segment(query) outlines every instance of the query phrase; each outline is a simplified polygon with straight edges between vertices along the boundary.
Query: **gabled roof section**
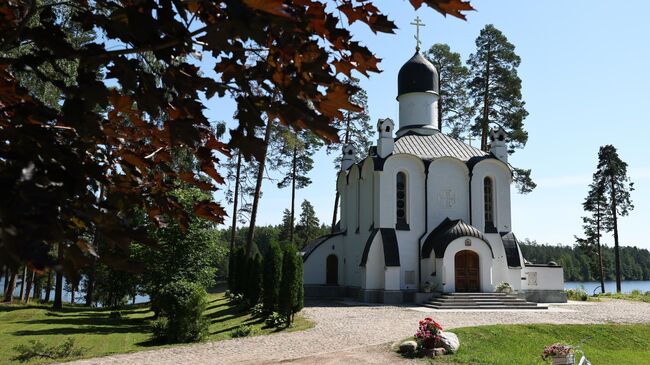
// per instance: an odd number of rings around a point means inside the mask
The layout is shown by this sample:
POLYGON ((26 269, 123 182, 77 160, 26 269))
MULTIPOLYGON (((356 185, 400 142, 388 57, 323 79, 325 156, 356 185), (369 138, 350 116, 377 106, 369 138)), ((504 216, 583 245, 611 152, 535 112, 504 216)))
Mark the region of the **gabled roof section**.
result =
POLYGON ((515 235, 511 232, 502 232, 501 236, 505 251, 508 266, 511 267, 520 268, 521 264, 518 247, 518 243, 515 235))
POLYGON ((451 220, 447 218, 428 235, 422 248, 422 257, 427 258, 431 257, 431 252, 434 252, 436 258, 443 258, 447 247, 454 240, 461 237, 473 237, 478 238, 485 242, 490 249, 493 259, 494 256, 492 248, 488 241, 478 229, 466 223, 462 220, 451 220))
POLYGON ((379 233, 382 240, 385 264, 386 267, 395 266, 400 267, 399 249, 395 229, 391 228, 375 228, 371 233, 365 245, 360 264, 360 266, 365 267, 371 246, 377 234, 379 233))
POLYGON ((395 140, 394 154, 401 153, 406 153, 414 155, 424 160, 431 160, 443 157, 453 157, 465 162, 473 158, 490 156, 488 153, 457 140, 442 133, 437 133, 429 135, 425 135, 409 132, 395 140))
POLYGON ((303 262, 307 260, 308 257, 321 245, 327 241, 331 238, 346 233, 340 231, 331 234, 319 237, 309 242, 306 246, 302 248, 300 252, 303 258, 303 262))

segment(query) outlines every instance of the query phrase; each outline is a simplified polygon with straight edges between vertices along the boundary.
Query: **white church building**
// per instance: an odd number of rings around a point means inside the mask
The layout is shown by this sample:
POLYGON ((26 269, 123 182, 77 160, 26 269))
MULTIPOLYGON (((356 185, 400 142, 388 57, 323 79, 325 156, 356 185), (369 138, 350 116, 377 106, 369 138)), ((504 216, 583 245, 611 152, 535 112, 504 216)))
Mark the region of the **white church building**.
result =
POLYGON ((444 134, 438 128, 439 77, 436 68, 418 52, 399 69, 398 81, 399 125, 389 119, 380 119, 377 125, 378 140, 362 161, 353 161, 354 152, 349 144, 343 148, 344 155, 336 186, 340 199, 340 221, 334 233, 314 240, 303 249, 305 295, 310 296, 350 296, 366 302, 392 303, 413 302, 418 292, 493 292, 499 283, 508 282, 520 297, 539 302, 564 301, 563 268, 554 264, 530 264, 524 258, 514 235, 511 220, 511 201, 512 170, 509 165, 505 131, 493 128, 490 133, 490 152, 485 152, 444 134))

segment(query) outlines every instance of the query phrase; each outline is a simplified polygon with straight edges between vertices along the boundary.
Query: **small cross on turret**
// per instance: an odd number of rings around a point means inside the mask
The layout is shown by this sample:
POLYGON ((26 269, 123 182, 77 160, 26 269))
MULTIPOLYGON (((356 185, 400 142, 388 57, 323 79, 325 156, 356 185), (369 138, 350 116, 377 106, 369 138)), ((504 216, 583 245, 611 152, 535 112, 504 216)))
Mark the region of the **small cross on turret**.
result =
POLYGON ((419 52, 420 50, 421 41, 420 40, 420 34, 419 32, 420 26, 427 26, 423 23, 422 23, 420 18, 418 17, 420 16, 416 16, 415 22, 409 23, 412 25, 416 26, 416 33, 415 37, 416 41, 416 51, 419 52))

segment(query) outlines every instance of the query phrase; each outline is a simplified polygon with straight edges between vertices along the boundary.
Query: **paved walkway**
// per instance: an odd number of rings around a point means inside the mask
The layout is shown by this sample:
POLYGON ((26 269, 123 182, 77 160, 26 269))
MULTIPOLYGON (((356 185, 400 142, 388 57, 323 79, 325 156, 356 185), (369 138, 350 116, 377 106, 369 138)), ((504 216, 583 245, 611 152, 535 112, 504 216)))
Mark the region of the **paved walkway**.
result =
POLYGON ((433 317, 447 329, 459 327, 494 324, 545 323, 637 323, 650 322, 650 304, 646 303, 617 300, 604 300, 600 302, 572 302, 568 304, 554 305, 543 311, 528 310, 508 311, 438 311, 421 307, 346 305, 331 303, 312 304, 303 313, 317 324, 314 328, 300 332, 284 333, 183 346, 77 361, 69 364, 80 365, 134 364, 143 365, 218 364, 269 364, 279 362, 294 364, 335 364, 354 363, 371 364, 412 363, 385 350, 386 344, 413 335, 418 321, 427 315, 433 317))

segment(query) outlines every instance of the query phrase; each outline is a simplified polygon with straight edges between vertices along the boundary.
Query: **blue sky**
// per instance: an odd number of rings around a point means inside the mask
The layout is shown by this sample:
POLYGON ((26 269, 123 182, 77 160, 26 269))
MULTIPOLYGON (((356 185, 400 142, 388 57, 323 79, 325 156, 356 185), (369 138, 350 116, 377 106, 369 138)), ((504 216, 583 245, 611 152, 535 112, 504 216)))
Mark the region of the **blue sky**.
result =
MULTIPOLYGON (((637 187, 632 196, 635 207, 630 216, 620 219, 620 243, 650 248, 650 241, 645 234, 645 225, 650 223, 650 147, 646 145, 650 119, 646 105, 650 105, 650 24, 647 20, 650 1, 628 1, 624 8, 605 1, 523 1, 519 0, 471 1, 477 11, 469 13, 467 22, 441 15, 424 7, 415 12, 406 0, 376 0, 376 4, 400 27, 394 35, 376 35, 362 27, 352 26, 353 33, 383 60, 380 65, 383 72, 361 80, 361 86, 368 92, 370 113, 373 125, 379 118, 391 117, 397 122, 396 81, 398 69, 414 52, 414 27, 408 24, 418 15, 427 26, 420 31, 424 49, 434 43, 446 43, 465 59, 475 50, 474 40, 486 24, 493 24, 505 34, 522 60, 519 70, 523 95, 529 115, 524 124, 530 135, 527 146, 510 157, 513 165, 532 169, 538 188, 528 195, 518 195, 513 187, 512 206, 513 230, 519 239, 530 238, 542 243, 558 243, 573 244, 573 236, 581 233, 581 205, 596 164, 599 145, 613 144, 629 167, 629 175, 637 187)), ((298 203, 305 199, 313 202, 320 221, 331 222, 336 174, 331 157, 320 151, 315 157, 315 167, 311 174, 314 184, 297 192, 298 203)), ((273 182, 265 181, 258 219, 259 224, 279 224, 282 210, 290 205, 290 189, 278 190, 273 182)), ((213 118, 223 120, 231 116, 235 106, 231 100, 210 100, 207 106, 213 118)), ((612 236, 606 235, 605 243, 613 245, 612 236)))

